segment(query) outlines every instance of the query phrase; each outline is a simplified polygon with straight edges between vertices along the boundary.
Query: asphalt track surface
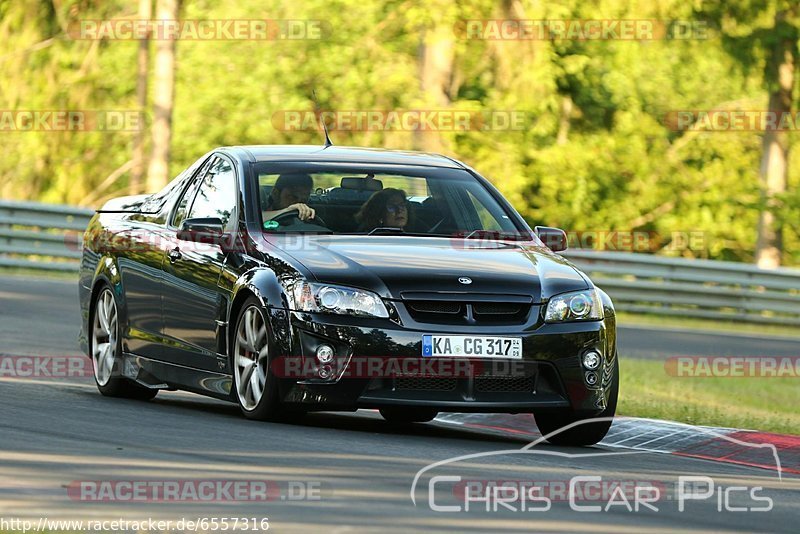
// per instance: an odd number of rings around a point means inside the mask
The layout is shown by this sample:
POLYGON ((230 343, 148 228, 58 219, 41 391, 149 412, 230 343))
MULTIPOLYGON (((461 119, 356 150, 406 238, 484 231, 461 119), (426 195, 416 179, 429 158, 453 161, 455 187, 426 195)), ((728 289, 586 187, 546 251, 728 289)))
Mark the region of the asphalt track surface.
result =
MULTIPOLYGON (((541 445, 520 453, 530 437, 438 422, 393 429, 371 410, 348 414, 319 413, 292 424, 254 423, 240 417, 237 406, 181 392, 162 392, 150 403, 100 397, 90 379, 0 379, 0 518, 97 520, 119 518, 172 520, 206 518, 268 518, 270 531, 393 532, 450 530, 494 532, 502 530, 591 532, 700 531, 796 532, 800 513, 800 477, 771 471, 659 453, 602 447, 580 449, 541 445), (251 499, 228 499, 224 490, 216 490, 214 502, 201 501, 187 493, 169 502, 154 502, 152 497, 130 502, 118 482, 147 481, 154 484, 196 481, 267 483, 269 500, 250 492, 251 499), (662 498, 633 512, 610 493, 578 498, 574 504, 605 507, 610 500, 619 503, 604 511, 575 511, 559 492, 575 476, 600 476, 606 482, 658 487, 662 498), (430 491, 432 477, 447 475, 467 481, 533 481, 549 490, 550 509, 535 511, 545 500, 500 502, 503 498, 472 502, 467 512, 461 485, 439 478, 430 491), (681 511, 675 488, 680 476, 709 476, 716 486, 709 499, 685 501, 681 511), (412 485, 418 472, 435 462, 469 456, 422 472, 412 499, 412 485), (435 511, 429 506, 431 495, 435 505, 459 507, 459 511, 435 511), (94 481, 86 494, 80 492, 81 482, 94 481), (112 480, 119 492, 104 495, 112 480), (759 512, 746 509, 767 507, 771 510, 759 512)), ((0 355, 77 355, 77 294, 74 282, 8 277, 0 279, 0 355)), ((621 351, 661 359, 671 355, 755 354, 798 355, 798 341, 621 328, 621 351)), ((636 499, 628 492, 627 500, 632 507, 636 499)))

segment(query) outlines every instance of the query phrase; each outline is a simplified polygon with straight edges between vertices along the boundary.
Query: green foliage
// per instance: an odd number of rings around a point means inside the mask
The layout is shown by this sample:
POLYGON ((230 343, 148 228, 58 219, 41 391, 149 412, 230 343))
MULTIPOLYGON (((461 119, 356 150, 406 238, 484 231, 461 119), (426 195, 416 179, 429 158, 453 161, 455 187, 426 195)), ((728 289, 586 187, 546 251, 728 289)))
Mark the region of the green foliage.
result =
MULTIPOLYGON (((450 35, 454 40, 449 109, 482 112, 497 110, 525 114, 525 128, 440 132, 445 153, 464 160, 491 179, 532 224, 558 225, 573 231, 650 231, 665 237, 665 245, 674 233, 703 232, 704 244, 700 249, 663 251, 672 254, 752 262, 760 200, 758 178, 761 143, 760 132, 673 131, 665 118, 675 110, 765 109, 764 48, 780 0, 617 1, 451 0, 320 0, 259 2, 255 0, 183 0, 183 19, 287 19, 320 21, 323 39, 246 41, 179 41, 171 169, 172 176, 214 146, 235 144, 322 143, 318 131, 287 131, 276 127, 283 111, 315 109, 311 94, 315 88, 321 110, 423 110, 429 100, 419 82, 421 45, 432 35, 450 35), (699 20, 709 23, 709 39, 634 41, 521 40, 513 41, 464 39, 457 29, 458 20, 508 18, 535 19, 614 19, 699 20)), ((136 41, 71 39, 66 31, 71 20, 135 17, 135 3, 95 0, 0 2, 0 110, 87 109, 135 110, 136 41)), ((0 159, 0 193, 2 197, 91 204, 127 191, 128 173, 96 189, 131 157, 132 132, 0 132, 5 158, 0 159)), ((778 216, 784 221, 788 264, 800 264, 798 241, 800 160, 794 150, 790 168, 790 191, 781 200, 778 216)), ((413 131, 331 131, 335 144, 410 149, 416 145, 413 131)))

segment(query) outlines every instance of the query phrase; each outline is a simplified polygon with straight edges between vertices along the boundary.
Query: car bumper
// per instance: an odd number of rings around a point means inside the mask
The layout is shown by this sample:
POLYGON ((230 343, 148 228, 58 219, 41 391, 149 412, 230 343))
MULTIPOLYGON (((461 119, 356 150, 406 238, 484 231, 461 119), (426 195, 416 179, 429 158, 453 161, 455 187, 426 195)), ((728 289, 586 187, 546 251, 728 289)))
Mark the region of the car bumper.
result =
MULTIPOLYGON (((616 351, 615 318, 608 315, 604 320, 558 324, 539 323, 521 328, 509 327, 467 330, 448 326, 418 325, 411 328, 397 325, 390 320, 370 319, 291 312, 287 320, 288 346, 277 348, 281 356, 287 356, 298 370, 297 362, 302 362, 302 376, 279 371, 282 380, 281 397, 285 403, 305 405, 306 410, 327 409, 347 410, 393 406, 430 407, 440 411, 517 413, 551 409, 567 409, 587 415, 597 414, 606 407, 616 351), (522 337, 522 360, 453 359, 431 366, 429 359, 421 357, 423 334, 483 335, 522 337), (335 348, 334 376, 324 380, 316 371, 321 367, 315 358, 316 350, 323 343, 335 348), (596 385, 589 385, 581 361, 583 353, 593 349, 603 355, 596 385)), ((285 362, 273 368, 286 371, 285 362)))

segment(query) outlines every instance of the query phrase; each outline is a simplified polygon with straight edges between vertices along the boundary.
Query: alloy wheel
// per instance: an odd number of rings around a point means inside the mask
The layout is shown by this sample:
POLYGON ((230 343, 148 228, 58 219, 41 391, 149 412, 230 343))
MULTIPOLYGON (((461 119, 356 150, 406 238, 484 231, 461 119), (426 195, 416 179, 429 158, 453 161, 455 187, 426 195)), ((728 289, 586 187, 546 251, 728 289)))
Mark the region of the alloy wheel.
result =
POLYGON ((118 315, 115 301, 110 289, 104 288, 97 300, 94 316, 92 335, 92 358, 95 379, 100 386, 105 386, 110 380, 113 373, 116 356, 118 340, 118 315))
POLYGON ((236 335, 234 355, 234 376, 239 402, 244 409, 250 411, 256 408, 266 392, 269 358, 269 346, 265 321, 263 314, 257 306, 251 305, 241 315, 236 330, 236 335))

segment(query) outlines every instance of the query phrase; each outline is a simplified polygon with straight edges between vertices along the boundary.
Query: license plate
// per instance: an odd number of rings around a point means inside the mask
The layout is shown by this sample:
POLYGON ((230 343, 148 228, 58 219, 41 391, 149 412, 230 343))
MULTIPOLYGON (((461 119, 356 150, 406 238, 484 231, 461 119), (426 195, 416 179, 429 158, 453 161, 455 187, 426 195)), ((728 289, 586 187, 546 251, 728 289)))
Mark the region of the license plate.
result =
POLYGON ((487 336, 457 336, 423 335, 422 348, 422 356, 427 357, 462 357, 485 358, 522 359, 522 338, 487 336))

